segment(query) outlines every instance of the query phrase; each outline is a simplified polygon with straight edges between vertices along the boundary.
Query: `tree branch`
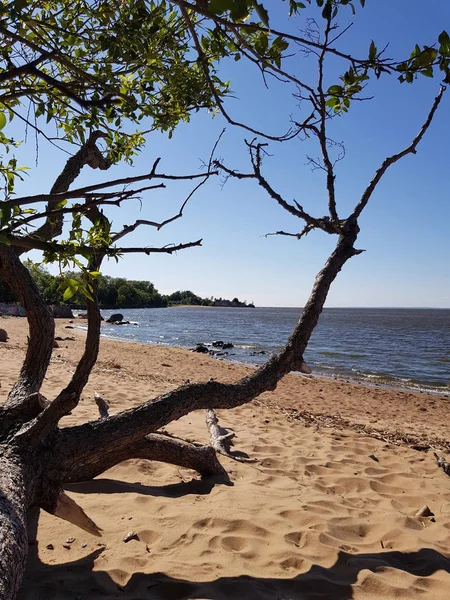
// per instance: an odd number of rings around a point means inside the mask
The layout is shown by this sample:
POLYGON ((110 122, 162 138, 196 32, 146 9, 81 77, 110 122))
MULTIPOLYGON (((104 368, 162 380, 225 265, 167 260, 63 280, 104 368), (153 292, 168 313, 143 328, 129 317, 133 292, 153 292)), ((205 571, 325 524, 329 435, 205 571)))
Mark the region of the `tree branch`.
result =
POLYGON ((77 213, 84 214, 93 206, 112 205, 119 206, 122 201, 133 199, 138 199, 138 195, 145 191, 166 188, 165 184, 161 183, 150 186, 146 186, 138 189, 126 190, 119 192, 88 194, 83 195, 86 201, 85 204, 77 204, 70 207, 66 207, 58 209, 40 212, 26 217, 20 218, 14 224, 9 226, 6 231, 9 233, 35 220, 61 215, 77 213))
POLYGON ((330 218, 334 225, 338 226, 339 219, 336 208, 335 186, 334 184, 335 178, 333 166, 330 159, 327 146, 326 123, 327 118, 326 101, 323 85, 324 69, 324 61, 328 44, 329 36, 331 29, 331 13, 327 19, 324 37, 324 46, 320 54, 318 61, 318 70, 319 76, 318 83, 319 105, 320 125, 316 132, 320 145, 326 173, 326 182, 328 193, 328 203, 330 218))
POLYGON ((400 152, 391 156, 386 158, 376 172, 373 178, 364 192, 359 202, 348 219, 357 219, 366 206, 376 187, 390 166, 394 164, 407 155, 416 153, 416 149, 428 129, 439 106, 446 88, 445 86, 441 86, 439 93, 435 98, 427 117, 420 130, 409 146, 400 152))
MULTIPOLYGON (((52 201, 59 202, 66 199, 77 198, 85 198, 87 194, 118 185, 128 185, 140 181, 155 179, 170 180, 191 180, 206 177, 205 173, 190 175, 181 175, 179 176, 156 173, 155 169, 161 158, 158 158, 155 162, 152 169, 149 173, 139 176, 123 178, 108 181, 98 184, 87 186, 63 193, 51 194, 40 194, 21 197, 1 202, 2 208, 11 208, 15 206, 21 206, 35 203, 52 201)), ((207 175, 217 175, 218 171, 212 171, 207 175)))
MULTIPOLYGON (((105 133, 98 131, 94 131, 89 137, 87 141, 76 154, 68 159, 63 170, 56 180, 50 192, 51 197, 47 205, 46 212, 50 212, 59 209, 60 195, 66 193, 72 183, 79 175, 82 169, 86 164, 95 169, 107 170, 112 164, 110 160, 105 159, 97 148, 96 143, 100 138, 105 137, 105 133)), ((63 213, 57 213, 56 217, 47 216, 45 223, 39 229, 29 236, 29 239, 48 240, 61 235, 63 226, 63 213)))
POLYGON ((115 256, 123 254, 138 253, 149 255, 155 253, 160 253, 171 254, 177 251, 201 245, 202 239, 196 241, 185 243, 167 245, 163 247, 125 247, 113 248, 107 247, 95 248, 90 246, 84 245, 73 246, 68 244, 60 244, 53 242, 42 242, 38 240, 30 240, 26 238, 15 237, 11 235, 5 235, 5 237, 12 245, 22 247, 28 249, 34 249, 52 253, 59 252, 70 256, 81 255, 93 256, 96 252, 103 251, 106 256, 115 256))
POLYGON ((304 368, 303 353, 321 312, 331 284, 347 260, 359 252, 353 248, 359 230, 355 221, 344 225, 336 247, 322 270, 318 275, 309 299, 304 308, 300 319, 297 325, 283 350, 250 375, 233 384, 226 384, 213 381, 186 385, 137 407, 103 420, 60 431, 55 443, 56 454, 64 453, 73 457, 84 456, 94 453, 98 444, 108 444, 109 450, 119 452, 145 435, 156 431, 167 424, 196 409, 217 408, 232 408, 248 402, 264 391, 275 389, 280 378, 292 370, 300 370, 304 368))
POLYGON ((110 468, 126 460, 133 459, 142 459, 171 464, 194 470, 205 477, 214 476, 220 477, 223 482, 230 482, 227 473, 217 458, 215 451, 211 446, 198 445, 175 439, 159 434, 150 434, 118 450, 115 444, 111 445, 99 440, 99 444, 95 452, 75 457, 75 461, 66 452, 60 464, 61 481, 65 483, 76 483, 89 480, 99 475, 110 468))
POLYGON ((215 166, 231 177, 239 179, 251 178, 256 179, 258 183, 268 194, 272 198, 289 213, 305 221, 310 228, 317 228, 332 234, 338 233, 338 230, 328 217, 317 218, 313 217, 303 209, 301 205, 295 202, 295 206, 289 203, 277 192, 272 187, 262 174, 261 169, 263 144, 247 143, 254 172, 250 174, 245 174, 239 173, 230 169, 218 161, 213 162, 215 166))

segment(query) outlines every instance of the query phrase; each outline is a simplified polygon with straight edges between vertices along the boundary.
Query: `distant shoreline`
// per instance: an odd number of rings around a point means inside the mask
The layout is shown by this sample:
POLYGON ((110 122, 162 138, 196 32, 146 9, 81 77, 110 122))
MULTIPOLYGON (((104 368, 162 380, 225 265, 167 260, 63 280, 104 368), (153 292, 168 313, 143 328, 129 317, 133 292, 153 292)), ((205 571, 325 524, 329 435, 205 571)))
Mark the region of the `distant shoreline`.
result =
POLYGON ((218 306, 210 305, 212 306, 206 305, 191 305, 177 304, 173 304, 175 305, 170 305, 165 308, 177 308, 175 309, 181 308, 204 309, 226 309, 247 308, 251 308, 248 306, 218 306))

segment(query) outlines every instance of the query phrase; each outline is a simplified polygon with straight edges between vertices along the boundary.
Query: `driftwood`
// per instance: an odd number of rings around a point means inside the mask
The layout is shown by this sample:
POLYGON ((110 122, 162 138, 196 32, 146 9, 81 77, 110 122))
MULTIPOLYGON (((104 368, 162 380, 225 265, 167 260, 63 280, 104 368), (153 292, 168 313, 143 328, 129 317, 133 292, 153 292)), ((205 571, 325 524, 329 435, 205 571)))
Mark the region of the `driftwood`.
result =
POLYGON ((446 461, 443 457, 439 457, 434 451, 434 456, 436 460, 437 466, 441 468, 444 472, 446 474, 450 476, 450 463, 446 461))
POLYGON ((210 434, 211 444, 215 451, 234 460, 241 462, 256 462, 256 459, 252 459, 245 453, 238 451, 231 451, 231 446, 233 446, 233 440, 237 435, 233 432, 229 432, 224 428, 219 425, 217 416, 213 409, 206 409, 206 423, 210 434))

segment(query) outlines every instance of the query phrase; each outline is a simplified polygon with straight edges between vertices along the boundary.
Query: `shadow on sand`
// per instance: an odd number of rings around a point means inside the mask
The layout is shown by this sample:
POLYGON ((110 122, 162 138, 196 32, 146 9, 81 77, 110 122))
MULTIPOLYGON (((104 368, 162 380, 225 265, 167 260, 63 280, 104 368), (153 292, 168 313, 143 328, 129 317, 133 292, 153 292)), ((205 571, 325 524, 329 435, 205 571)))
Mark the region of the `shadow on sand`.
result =
MULTIPOLYGON (((145 574, 136 572, 123 587, 113 582, 106 572, 93 571, 94 560, 103 553, 101 549, 78 561, 51 566, 40 563, 34 552, 30 557, 27 574, 19 600, 99 599, 148 600, 186 600, 190 599, 235 600, 350 600, 354 597, 352 587, 362 570, 381 573, 386 569, 402 571, 423 579, 440 570, 450 573, 450 560, 434 550, 426 548, 409 553, 392 551, 351 555, 340 551, 334 565, 328 568, 315 565, 307 572, 290 579, 241 576, 225 577, 199 582, 172 578, 160 573, 145 574)), ((392 596, 380 590, 379 598, 398 598, 393 587, 392 596)), ((422 580, 420 587, 426 598, 427 582, 422 580)))
MULTIPOLYGON (((291 578, 268 578, 243 575, 217 578, 206 581, 190 581, 174 578, 158 572, 148 574, 137 572, 122 586, 115 583, 107 572, 94 569, 95 561, 105 551, 102 547, 82 559, 55 565, 42 564, 38 556, 38 547, 36 543, 30 546, 27 569, 19 600, 87 600, 108 599, 137 600, 186 600, 190 599, 231 600, 351 600, 354 596, 354 585, 360 585, 365 576, 386 571, 400 571, 417 577, 414 594, 429 598, 427 591, 429 583, 426 578, 440 570, 450 575, 450 559, 435 550, 426 548, 413 552, 387 551, 370 553, 352 554, 340 551, 334 564, 329 567, 314 565, 306 572, 291 578), (357 578, 362 571, 366 571, 363 577, 357 578)), ((107 479, 98 479, 86 483, 74 485, 67 488, 80 493, 136 493, 173 498, 189 494, 208 494, 216 484, 213 480, 207 479, 156 487, 107 479)), ((372 597, 383 598, 397 598, 398 588, 394 587, 392 578, 385 577, 385 583, 379 591, 372 589, 372 597), (392 595, 385 591, 392 586, 392 595)), ((30 521, 29 539, 35 539, 37 527, 37 512, 30 521)), ((413 596, 400 595, 404 598, 413 596)))
POLYGON ((219 479, 209 477, 201 479, 192 479, 186 482, 182 481, 174 484, 169 484, 161 486, 152 486, 144 485, 139 482, 133 483, 104 478, 99 478, 88 482, 73 484, 65 486, 66 491, 87 494, 93 493, 98 494, 110 494, 133 493, 150 496, 159 497, 177 498, 189 495, 208 495, 217 484, 228 485, 233 485, 232 483, 219 479))

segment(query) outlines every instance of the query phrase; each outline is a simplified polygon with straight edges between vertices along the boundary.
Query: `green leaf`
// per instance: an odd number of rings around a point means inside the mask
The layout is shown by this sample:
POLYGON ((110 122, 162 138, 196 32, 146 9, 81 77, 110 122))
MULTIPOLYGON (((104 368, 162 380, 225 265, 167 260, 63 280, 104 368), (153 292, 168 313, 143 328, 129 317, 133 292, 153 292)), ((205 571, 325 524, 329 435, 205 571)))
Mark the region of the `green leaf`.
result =
POLYGON ((251 3, 247 0, 232 0, 232 6, 230 10, 230 14, 231 18, 235 21, 241 21, 247 19, 250 13, 250 9, 249 4, 251 3))
POLYGON ((340 101, 339 99, 335 97, 331 97, 325 103, 327 107, 334 108, 338 103, 339 105, 340 101))
POLYGON ((374 61, 376 57, 377 51, 377 49, 373 40, 372 40, 370 45, 369 52, 369 59, 370 61, 374 61))
POLYGON ((263 5, 256 2, 255 3, 255 8, 257 13, 263 24, 267 27, 269 27, 269 16, 268 12, 264 7, 263 5))
POLYGON ((66 301, 70 299, 77 292, 80 285, 81 284, 77 281, 69 278, 68 282, 68 286, 65 290, 63 296, 63 301, 66 301))
POLYGON ((344 90, 342 86, 337 85, 333 85, 328 89, 327 93, 333 96, 340 96, 343 94, 344 90))
POLYGON ((209 11, 214 14, 222 14, 227 11, 231 10, 233 7, 233 0, 210 0, 208 7, 209 11))
POLYGON ((4 128, 7 122, 7 120, 5 114, 0 112, 0 130, 4 128))
POLYGON ((324 7, 322 13, 322 17, 327 20, 331 20, 332 16, 332 3, 328 0, 324 7))
POLYGON ((439 51, 442 55, 446 57, 450 56, 450 38, 446 30, 442 31, 438 38, 439 44, 440 42, 440 47, 439 51))

